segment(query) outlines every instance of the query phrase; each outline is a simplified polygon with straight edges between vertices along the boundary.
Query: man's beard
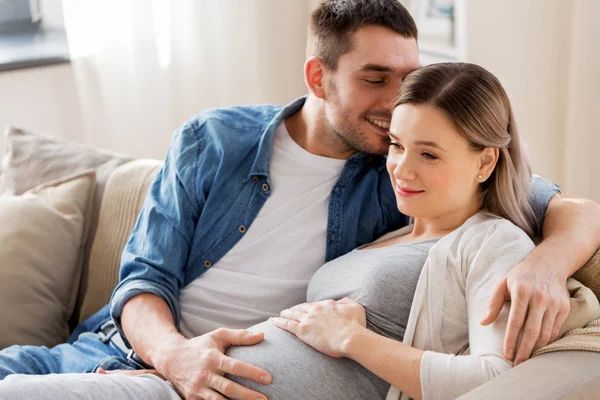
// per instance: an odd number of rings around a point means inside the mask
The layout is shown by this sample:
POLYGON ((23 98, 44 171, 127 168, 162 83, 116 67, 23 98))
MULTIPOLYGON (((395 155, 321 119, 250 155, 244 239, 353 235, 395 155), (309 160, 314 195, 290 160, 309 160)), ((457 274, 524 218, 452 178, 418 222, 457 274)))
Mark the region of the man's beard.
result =
MULTIPOLYGON (((343 111, 337 120, 342 122, 338 124, 334 124, 335 115, 331 115, 325 111, 326 132, 329 137, 337 139, 346 149, 364 153, 381 155, 386 154, 390 139, 382 137, 373 132, 363 132, 361 128, 363 124, 368 124, 367 118, 367 113, 361 114, 356 120, 350 115, 343 111), (377 137, 381 142, 381 146, 377 146, 373 143, 377 137)), ((330 81, 329 88, 329 97, 331 105, 331 109, 336 110, 343 110, 343 106, 339 100, 339 93, 335 84, 330 81)), ((389 120, 391 117, 390 112, 386 111, 368 113, 373 117, 381 117, 389 120)))
POLYGON ((363 132, 361 129, 361 123, 368 123, 365 116, 360 116, 357 121, 343 113, 339 119, 342 123, 335 125, 330 117, 326 114, 326 128, 328 136, 333 137, 349 150, 371 154, 382 155, 386 153, 391 139, 380 136, 373 132, 363 132))

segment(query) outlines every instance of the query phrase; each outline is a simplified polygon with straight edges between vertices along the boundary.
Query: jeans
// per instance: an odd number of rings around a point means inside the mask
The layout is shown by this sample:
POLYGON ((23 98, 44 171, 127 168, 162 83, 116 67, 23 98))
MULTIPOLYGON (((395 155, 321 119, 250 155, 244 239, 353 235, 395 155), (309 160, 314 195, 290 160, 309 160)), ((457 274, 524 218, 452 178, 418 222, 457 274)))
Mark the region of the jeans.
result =
POLYGON ((96 371, 100 367, 106 370, 121 369, 136 369, 135 364, 118 348, 112 342, 104 340, 96 333, 108 316, 108 305, 103 310, 83 323, 74 333, 68 343, 60 344, 52 348, 41 346, 23 346, 15 345, 0 351, 0 381, 10 374, 44 375, 55 373, 87 373, 96 371))

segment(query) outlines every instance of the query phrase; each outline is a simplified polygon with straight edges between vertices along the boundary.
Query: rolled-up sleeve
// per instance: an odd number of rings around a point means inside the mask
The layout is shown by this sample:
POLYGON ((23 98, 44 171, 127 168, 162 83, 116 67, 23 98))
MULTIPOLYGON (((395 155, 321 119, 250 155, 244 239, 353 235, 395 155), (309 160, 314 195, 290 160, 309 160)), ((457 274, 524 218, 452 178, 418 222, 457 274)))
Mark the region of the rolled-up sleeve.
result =
POLYGON ((183 285, 185 268, 199 217, 205 200, 198 195, 198 165, 201 154, 201 142, 190 125, 186 124, 175 132, 163 167, 158 174, 150 188, 135 226, 122 254, 120 270, 120 281, 113 293, 110 304, 110 315, 121 332, 121 315, 125 303, 133 297, 142 293, 151 293, 163 299, 168 305, 178 327, 180 316, 178 301, 179 291, 183 285))
POLYGON ((529 198, 529 203, 534 213, 536 221, 536 236, 542 237, 542 230, 545 216, 547 211, 548 205, 553 196, 561 192, 560 187, 552 182, 537 175, 533 175, 531 191, 529 198))

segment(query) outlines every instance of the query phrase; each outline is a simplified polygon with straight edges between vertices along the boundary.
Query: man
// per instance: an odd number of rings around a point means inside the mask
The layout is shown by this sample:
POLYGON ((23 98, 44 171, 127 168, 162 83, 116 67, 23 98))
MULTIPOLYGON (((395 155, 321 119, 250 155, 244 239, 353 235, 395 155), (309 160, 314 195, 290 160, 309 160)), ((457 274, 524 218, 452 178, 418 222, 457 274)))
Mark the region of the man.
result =
MULTIPOLYGON (((102 311, 83 326, 94 332, 52 350, 30 347, 12 347, 0 353, 0 378, 12 373, 87 372, 103 369, 154 367, 184 398, 222 399, 228 397, 252 400, 263 396, 223 378, 228 373, 268 384, 272 378, 267 372, 223 355, 230 345, 251 345, 262 341, 262 335, 227 328, 245 328, 303 300, 308 280, 320 265, 407 223, 406 218, 398 213, 385 167, 391 104, 405 75, 419 67, 415 21, 396 0, 333 0, 322 3, 312 16, 310 44, 303 74, 310 94, 285 107, 259 106, 209 110, 187 122, 176 132, 164 166, 152 186, 122 258, 120 281, 111 299, 110 312, 118 333, 102 311), (126 360, 123 339, 136 351, 126 360)), ((556 336, 569 311, 565 280, 600 247, 599 206, 592 202, 568 200, 557 195, 557 187, 541 179, 535 179, 532 204, 543 227, 544 240, 523 263, 515 267, 493 295, 487 323, 493 322, 506 298, 512 301, 505 351, 507 357, 518 363, 528 358, 533 347, 544 345, 556 336), (587 232, 574 242, 572 232, 587 232), (517 349, 517 335, 524 329, 524 336, 517 349)), ((65 391, 104 376, 58 379, 58 386, 48 385, 49 380, 10 380, 0 387, 0 397, 4 394, 49 394, 52 389, 65 391)), ((91 389, 88 394, 146 396, 138 380, 113 374, 114 380, 101 391, 91 389)))

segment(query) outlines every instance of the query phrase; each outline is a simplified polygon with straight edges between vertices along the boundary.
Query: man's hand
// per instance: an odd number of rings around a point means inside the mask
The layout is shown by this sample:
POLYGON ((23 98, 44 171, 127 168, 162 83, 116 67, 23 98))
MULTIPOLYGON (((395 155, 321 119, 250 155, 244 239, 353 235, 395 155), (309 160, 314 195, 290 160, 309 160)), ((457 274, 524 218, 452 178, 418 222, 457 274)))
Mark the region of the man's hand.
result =
POLYGON ((264 339, 264 333, 254 333, 244 330, 236 330, 221 328, 207 334, 191 339, 180 338, 171 343, 164 344, 157 352, 156 370, 172 383, 177 389, 182 397, 188 400, 224 400, 229 397, 244 400, 267 399, 264 395, 244 387, 225 378, 223 374, 228 374, 247 378, 266 385, 272 381, 271 376, 265 371, 246 363, 229 357, 224 354, 228 347, 235 345, 255 345, 264 339))
POLYGON ((550 266, 542 265, 532 261, 528 258, 513 268, 497 286, 490 300, 486 317, 481 321, 481 325, 488 325, 495 321, 500 313, 505 302, 510 300, 511 304, 504 346, 504 357, 513 361, 515 366, 529 358, 533 350, 542 347, 556 339, 562 326, 567 319, 570 309, 569 295, 566 285, 566 277, 550 266), (516 348, 521 331, 522 336, 518 350, 516 348))

